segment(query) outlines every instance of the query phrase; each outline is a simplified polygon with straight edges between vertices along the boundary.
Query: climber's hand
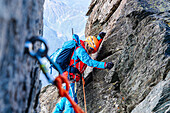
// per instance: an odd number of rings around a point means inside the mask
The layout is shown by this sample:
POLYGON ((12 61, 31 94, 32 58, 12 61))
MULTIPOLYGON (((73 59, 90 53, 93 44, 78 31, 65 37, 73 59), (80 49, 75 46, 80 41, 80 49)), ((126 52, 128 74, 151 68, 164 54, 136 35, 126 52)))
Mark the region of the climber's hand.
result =
POLYGON ((106 69, 110 69, 109 70, 115 65, 111 62, 107 62, 106 65, 106 69))
POLYGON ((99 36, 103 39, 106 34, 105 32, 101 32, 100 31, 99 36))

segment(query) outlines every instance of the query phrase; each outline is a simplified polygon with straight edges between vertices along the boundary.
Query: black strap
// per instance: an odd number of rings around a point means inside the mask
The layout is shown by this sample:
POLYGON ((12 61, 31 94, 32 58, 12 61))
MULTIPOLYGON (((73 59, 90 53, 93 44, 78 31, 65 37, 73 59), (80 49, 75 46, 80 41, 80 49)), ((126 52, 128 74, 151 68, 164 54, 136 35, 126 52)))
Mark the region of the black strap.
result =
POLYGON ((70 66, 71 67, 72 67, 81 61, 80 60, 79 58, 75 63, 70 66))
MULTIPOLYGON (((75 63, 70 66, 68 66, 68 73, 75 73, 73 74, 78 73, 80 76, 80 85, 82 85, 82 75, 78 69, 74 67, 72 67, 81 61, 79 58, 75 63)), ((78 48, 78 46, 81 47, 81 45, 77 45, 78 48)), ((76 49, 75 47, 74 51, 74 53, 76 49)), ((69 78, 70 80, 70 76, 68 76, 69 78)), ((75 76, 75 78, 76 78, 76 77, 75 76)))
MULTIPOLYGON (((74 73, 72 74, 78 73, 80 76, 80 85, 82 85, 82 75, 79 70, 75 67, 72 66, 76 65, 79 61, 80 63, 80 59, 78 59, 78 61, 73 64, 72 65, 68 67, 68 73, 74 73)), ((68 76, 69 78, 70 80, 70 76, 68 76)), ((75 76, 75 78, 76 78, 76 77, 75 76)))

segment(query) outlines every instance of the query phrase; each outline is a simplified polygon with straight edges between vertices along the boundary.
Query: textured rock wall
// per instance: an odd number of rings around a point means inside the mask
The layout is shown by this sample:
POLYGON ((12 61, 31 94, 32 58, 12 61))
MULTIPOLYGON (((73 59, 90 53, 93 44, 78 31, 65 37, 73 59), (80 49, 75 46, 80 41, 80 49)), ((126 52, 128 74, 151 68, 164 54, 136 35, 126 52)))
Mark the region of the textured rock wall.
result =
POLYGON ((35 60, 34 60, 29 56, 24 54, 24 48, 25 40, 29 38, 34 35, 42 35, 42 30, 43 6, 44 0, 0 0, 0 74, 1 72, 0 81, 0 113, 18 113, 39 112, 38 96, 40 91, 40 87, 41 87, 39 79, 39 69, 37 64, 35 60))
POLYGON ((58 92, 57 87, 52 85, 48 85, 48 86, 43 87, 41 90, 39 98, 40 98, 40 102, 41 112, 39 113, 52 113, 53 110, 56 104, 59 100, 59 96, 58 92))
POLYGON ((137 113, 142 111, 144 113, 148 113, 146 112, 151 113, 151 112, 164 113, 168 113, 168 111, 170 111, 169 99, 170 91, 170 72, 167 77, 164 81, 159 82, 151 91, 148 95, 140 104, 135 107, 135 109, 133 109, 132 113, 137 113))
MULTIPOLYGON (((167 0, 122 0, 92 0, 91 4, 87 13, 89 17, 86 27, 86 36, 91 35, 96 35, 100 32, 103 31, 107 32, 107 34, 100 50, 98 53, 97 60, 101 61, 111 61, 115 63, 114 67, 110 71, 102 70, 98 70, 94 69, 88 76, 86 80, 91 79, 90 83, 86 85, 86 90, 87 106, 88 112, 93 113, 110 113, 119 112, 123 113, 128 112, 132 112, 146 113, 146 111, 151 112, 163 112, 168 113, 170 108, 169 103, 170 94, 169 86, 170 88, 168 73, 170 70, 170 59, 169 61, 170 49, 169 45, 170 41, 170 2, 167 0), (150 98, 152 93, 156 98, 150 98)), ((83 92, 79 91, 79 103, 83 108, 83 100, 82 93, 83 92)))

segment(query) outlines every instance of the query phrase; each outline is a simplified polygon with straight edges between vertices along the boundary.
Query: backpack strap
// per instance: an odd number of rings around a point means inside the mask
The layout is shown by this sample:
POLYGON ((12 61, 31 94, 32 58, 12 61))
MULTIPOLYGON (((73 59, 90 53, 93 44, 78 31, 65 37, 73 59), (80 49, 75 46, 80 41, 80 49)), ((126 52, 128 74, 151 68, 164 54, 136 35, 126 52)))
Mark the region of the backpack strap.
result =
MULTIPOLYGON (((75 63, 75 58, 74 60, 74 64, 73 64, 70 66, 68 66, 68 73, 78 73, 82 79, 82 75, 79 70, 75 67, 72 66, 74 66, 81 61, 80 60, 79 58, 75 63)), ((77 45, 74 50, 74 54, 76 50, 77 49, 82 45, 77 45)), ((70 76, 68 76, 69 78, 68 79, 70 80, 70 76)), ((76 76, 75 78, 74 82, 76 80, 76 76)))

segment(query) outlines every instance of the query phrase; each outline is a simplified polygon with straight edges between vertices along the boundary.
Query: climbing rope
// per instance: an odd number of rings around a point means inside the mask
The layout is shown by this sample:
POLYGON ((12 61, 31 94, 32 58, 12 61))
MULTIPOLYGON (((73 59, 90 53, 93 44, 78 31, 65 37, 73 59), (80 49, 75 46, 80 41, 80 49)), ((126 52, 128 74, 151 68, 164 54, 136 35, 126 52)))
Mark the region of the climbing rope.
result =
POLYGON ((69 81, 67 77, 68 75, 68 73, 64 72, 63 71, 60 66, 61 65, 59 65, 51 60, 49 56, 47 55, 48 49, 47 45, 46 44, 45 40, 44 40, 40 37, 36 37, 38 36, 34 37, 33 37, 25 42, 25 53, 29 54, 29 55, 38 60, 41 69, 48 81, 54 85, 56 85, 59 90, 59 95, 62 97, 66 97, 70 102, 73 108, 76 113, 84 113, 84 111, 73 101, 69 95, 69 90, 70 86, 69 85, 69 81), (50 76, 46 67, 43 63, 42 61, 42 57, 46 57, 49 62, 54 65, 54 68, 59 72, 59 76, 54 79, 54 81, 51 77, 50 79, 50 76), (35 42, 40 42, 44 44, 45 48, 46 49, 39 48, 36 52, 33 50, 35 42), (64 83, 66 84, 66 91, 62 86, 63 82, 64 83))
POLYGON ((85 113, 87 113, 87 109, 86 102, 85 89, 84 85, 85 87, 85 82, 83 78, 82 82, 83 80, 83 91, 84 97, 84 101, 85 113))

